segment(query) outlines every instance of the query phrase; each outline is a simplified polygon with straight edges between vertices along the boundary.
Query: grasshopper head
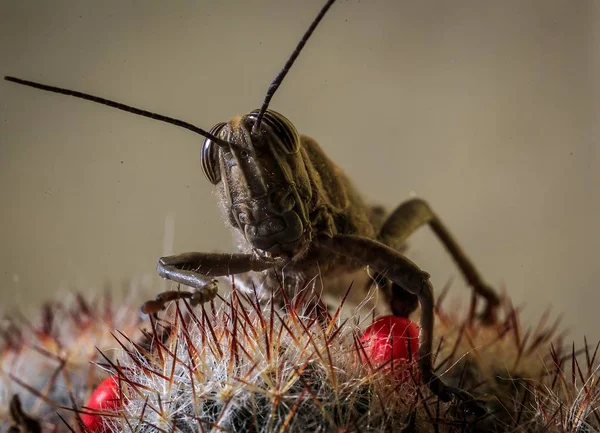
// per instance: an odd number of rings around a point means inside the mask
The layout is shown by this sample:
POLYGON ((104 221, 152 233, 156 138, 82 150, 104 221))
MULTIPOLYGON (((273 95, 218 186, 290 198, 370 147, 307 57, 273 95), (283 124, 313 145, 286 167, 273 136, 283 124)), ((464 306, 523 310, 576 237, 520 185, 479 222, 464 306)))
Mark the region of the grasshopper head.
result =
POLYGON ((212 183, 219 186, 224 207, 232 225, 242 232, 246 240, 256 252, 264 256, 285 257, 291 258, 304 250, 310 241, 309 204, 312 190, 304 161, 298 132, 289 120, 271 109, 266 111, 258 133, 252 132, 259 110, 255 110, 248 114, 214 126, 210 132, 230 145, 219 144, 208 138, 204 141, 201 153, 202 171, 212 183))

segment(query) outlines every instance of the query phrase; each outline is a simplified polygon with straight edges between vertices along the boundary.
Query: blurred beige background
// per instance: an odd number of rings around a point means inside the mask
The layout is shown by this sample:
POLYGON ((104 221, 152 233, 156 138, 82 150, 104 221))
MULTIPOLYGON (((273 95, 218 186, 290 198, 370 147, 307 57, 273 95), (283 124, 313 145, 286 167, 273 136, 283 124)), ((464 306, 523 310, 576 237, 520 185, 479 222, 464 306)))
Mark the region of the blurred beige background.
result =
MULTIPOLYGON (((547 0, 457 1, 340 0, 327 16, 274 99, 272 107, 288 116, 301 131, 317 138, 332 158, 345 168, 366 196, 391 208, 414 193, 430 201, 492 284, 507 289, 517 304, 525 303, 532 320, 550 305, 556 314, 563 312, 574 337, 600 338, 597 316, 600 303, 600 201, 599 92, 600 52, 600 1, 547 0)), ((30 308, 66 289, 100 290, 108 280, 117 286, 128 277, 159 290, 165 286, 154 274, 157 257, 174 252, 232 249, 233 245, 215 205, 211 187, 199 169, 200 137, 183 130, 90 103, 0 82, 0 303, 30 308)), ((92 93, 187 120, 206 128, 259 106, 267 87, 321 6, 322 0, 284 0, 168 2, 124 1, 4 1, 0 2, 0 72, 92 93)), ((424 228, 411 241, 410 257, 430 272, 437 288, 459 273, 431 232, 424 228)), ((455 278, 453 293, 467 295, 462 279, 455 278)))

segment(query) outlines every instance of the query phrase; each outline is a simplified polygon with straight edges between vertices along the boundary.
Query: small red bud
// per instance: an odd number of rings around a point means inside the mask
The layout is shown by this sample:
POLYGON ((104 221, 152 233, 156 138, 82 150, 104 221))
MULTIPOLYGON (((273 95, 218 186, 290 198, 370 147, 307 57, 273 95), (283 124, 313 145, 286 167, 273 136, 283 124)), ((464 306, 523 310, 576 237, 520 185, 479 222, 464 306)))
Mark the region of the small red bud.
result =
MULTIPOLYGON (((364 351, 370 363, 376 367, 393 359, 393 368, 399 372, 398 376, 399 380, 404 381, 410 377, 411 372, 408 366, 410 362, 418 360, 418 342, 419 330, 418 325, 406 318, 390 315, 381 317, 367 328, 361 337, 360 341, 363 345, 364 351)), ((417 380, 418 378, 418 372, 415 372, 417 380)))
MULTIPOLYGON (((102 381, 93 392, 85 406, 85 412, 104 411, 110 411, 121 407, 118 378, 117 376, 110 376, 102 381)), ((81 418, 84 425, 87 429, 96 433, 105 433, 107 430, 103 419, 100 415, 88 413, 82 413, 81 418)))

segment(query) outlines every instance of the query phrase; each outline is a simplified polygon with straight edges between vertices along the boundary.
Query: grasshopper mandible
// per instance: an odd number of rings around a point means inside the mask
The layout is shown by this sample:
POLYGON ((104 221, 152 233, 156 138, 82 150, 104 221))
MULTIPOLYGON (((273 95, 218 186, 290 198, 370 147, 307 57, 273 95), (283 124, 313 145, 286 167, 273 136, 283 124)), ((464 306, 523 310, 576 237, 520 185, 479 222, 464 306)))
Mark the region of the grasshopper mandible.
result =
POLYGON ((222 207, 230 224, 237 229, 239 253, 187 253, 160 258, 157 269, 160 276, 193 288, 195 292, 166 292, 143 306, 146 312, 158 311, 170 300, 187 296, 196 304, 216 297, 216 285, 213 278, 254 272, 266 280, 266 287, 286 277, 285 289, 293 296, 315 276, 320 275, 327 291, 327 279, 368 267, 376 273, 374 277, 395 315, 408 316, 420 304, 419 366, 422 380, 445 402, 455 397, 471 402, 472 397, 466 391, 448 386, 434 373, 432 363, 432 337, 434 322, 434 297, 429 275, 400 253, 399 249, 413 232, 423 225, 429 225, 452 256, 474 292, 485 299, 486 305, 480 317, 486 323, 493 322, 500 301, 496 292, 487 285, 451 234, 425 201, 414 198, 400 205, 385 218, 380 208, 367 205, 347 177, 325 154, 315 140, 300 134, 287 118, 269 108, 270 101, 311 35, 335 0, 328 0, 310 26, 283 68, 269 87, 261 108, 218 125, 207 131, 186 122, 84 93, 10 77, 6 80, 48 91, 78 97, 185 128, 205 137, 201 152, 201 166, 206 177, 218 190, 222 207))

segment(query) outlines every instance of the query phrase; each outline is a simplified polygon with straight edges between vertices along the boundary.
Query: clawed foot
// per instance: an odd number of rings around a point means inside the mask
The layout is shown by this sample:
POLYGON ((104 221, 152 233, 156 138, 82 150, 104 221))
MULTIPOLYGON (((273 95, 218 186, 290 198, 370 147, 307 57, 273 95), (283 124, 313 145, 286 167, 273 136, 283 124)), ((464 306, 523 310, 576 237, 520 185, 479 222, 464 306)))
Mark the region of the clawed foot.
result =
POLYGON ((212 301, 216 297, 218 290, 217 280, 213 280, 200 288, 196 288, 193 292, 185 291, 166 291, 159 294, 157 296, 154 300, 147 301, 142 305, 141 310, 144 314, 157 314, 159 311, 164 310, 169 302, 176 301, 182 299, 189 299, 191 307, 194 307, 200 304, 212 301))
POLYGON ((483 311, 476 316, 484 326, 492 326, 498 322, 498 310, 501 304, 501 300, 495 289, 483 283, 474 287, 475 293, 483 298, 485 303, 485 307, 483 311))
POLYGON ((457 403, 457 407, 462 416, 471 416, 480 417, 487 414, 487 410, 483 401, 477 399, 468 392, 462 389, 445 385, 438 394, 438 397, 445 402, 451 401, 454 397, 457 403))
POLYGON ((447 385, 438 376, 431 372, 429 377, 430 379, 426 382, 429 388, 441 401, 446 402, 455 401, 456 407, 460 412, 462 417, 472 417, 470 416, 480 417, 488 413, 486 406, 483 401, 477 399, 470 393, 463 389, 447 385))
POLYGON ((485 326, 492 326, 498 323, 498 319, 497 306, 493 305, 489 302, 488 302, 484 310, 476 316, 479 321, 485 326))

